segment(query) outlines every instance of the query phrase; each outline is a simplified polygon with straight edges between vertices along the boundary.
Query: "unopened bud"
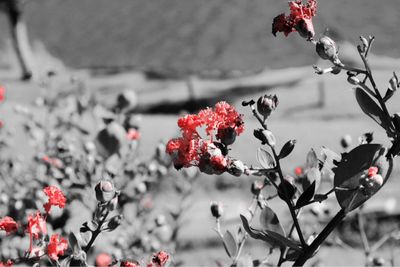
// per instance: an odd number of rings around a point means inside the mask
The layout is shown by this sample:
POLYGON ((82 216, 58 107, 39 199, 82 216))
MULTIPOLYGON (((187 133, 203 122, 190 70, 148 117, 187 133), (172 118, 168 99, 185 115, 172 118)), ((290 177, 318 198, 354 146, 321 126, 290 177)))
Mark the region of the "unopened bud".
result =
POLYGON ((362 50, 360 51, 364 52, 366 51, 369 45, 369 43, 367 39, 365 37, 361 36, 360 35, 360 39, 362 43, 362 50))
POLYGON ((266 144, 272 147, 274 147, 276 143, 276 140, 272 132, 268 130, 260 129, 255 129, 253 133, 255 137, 261 141, 263 143, 261 144, 266 144))
POLYGON ((357 77, 353 75, 349 75, 347 80, 350 84, 354 85, 358 85, 360 82, 360 81, 357 77))
POLYGON ((109 231, 112 231, 116 229, 122 222, 123 215, 122 217, 121 213, 120 215, 117 215, 111 218, 107 224, 107 227, 109 231))
POLYGON ((109 211, 112 211, 116 209, 118 205, 118 195, 114 195, 116 196, 110 200, 107 207, 109 211))
POLYGON ((322 36, 319 40, 316 45, 316 51, 319 56, 323 59, 325 60, 329 60, 335 64, 339 64, 341 62, 340 61, 338 57, 338 49, 336 43, 330 38, 326 36, 322 36))
POLYGON ((217 219, 219 219, 223 214, 223 208, 221 203, 219 202, 211 202, 211 207, 210 205, 211 211, 212 216, 216 218, 217 219))
POLYGON ((385 264, 385 260, 381 257, 374 257, 372 261, 372 266, 384 266, 385 264))
POLYGON ((259 181, 254 181, 251 186, 251 192, 252 194, 257 196, 258 195, 259 195, 264 186, 264 183, 263 183, 259 181))
POLYGON ((296 140, 291 140, 287 142, 286 143, 281 150, 279 154, 279 158, 282 159, 288 156, 293 150, 295 146, 296 142, 296 140))
POLYGON ((340 142, 343 148, 347 148, 351 145, 352 141, 352 139, 351 135, 347 134, 344 136, 343 136, 340 142))
POLYGON ((397 77, 394 72, 394 76, 389 80, 390 87, 392 91, 396 91, 397 90, 399 86, 399 82, 397 77))
POLYGON ((128 89, 124 91, 117 96, 117 107, 121 109, 127 108, 131 108, 132 109, 136 107, 138 101, 136 93, 132 90, 128 90, 128 89))
POLYGON ((228 128, 224 128, 218 129, 218 131, 216 137, 224 144, 227 146, 233 144, 236 138, 236 133, 235 129, 231 127, 226 127, 228 128))
POLYGON ((95 188, 96 198, 98 201, 103 203, 109 201, 114 198, 115 194, 115 190, 114 186, 111 181, 106 180, 102 180, 97 184, 95 188))
POLYGON ((155 222, 158 227, 162 226, 166 224, 166 219, 164 215, 158 215, 155 220, 155 222))
POLYGON ((232 160, 229 162, 228 171, 229 173, 235 176, 240 176, 244 173, 245 169, 245 166, 243 162, 239 160, 232 160))
POLYGON ((277 96, 275 95, 264 95, 259 98, 257 102, 257 110, 260 114, 266 118, 269 116, 270 116, 271 112, 275 110, 278 105, 279 102, 277 96))

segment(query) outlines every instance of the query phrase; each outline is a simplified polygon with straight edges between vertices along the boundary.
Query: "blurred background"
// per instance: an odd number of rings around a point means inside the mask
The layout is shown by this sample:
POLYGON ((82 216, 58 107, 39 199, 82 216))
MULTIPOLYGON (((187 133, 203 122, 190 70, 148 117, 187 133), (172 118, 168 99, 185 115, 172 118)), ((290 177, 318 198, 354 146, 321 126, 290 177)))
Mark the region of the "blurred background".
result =
MULTIPOLYGON (((6 100, 0 107, 1 119, 8 128, 10 146, 3 149, 4 157, 18 157, 22 162, 30 160, 38 152, 30 139, 25 136, 30 114, 46 124, 45 114, 75 112, 76 107, 63 103, 51 112, 44 105, 46 97, 63 99, 64 94, 73 94, 72 103, 82 98, 82 90, 95 95, 95 102, 110 112, 121 93, 131 91, 138 97, 133 112, 140 117, 140 158, 149 162, 158 143, 179 135, 176 122, 180 114, 193 112, 222 100, 230 101, 244 116, 246 131, 232 147, 231 155, 250 165, 257 165, 256 152, 259 142, 252 136, 253 129, 260 127, 249 110, 240 105, 243 100, 255 99, 264 94, 277 94, 280 102, 277 111, 269 118, 280 147, 289 139, 297 139, 296 149, 284 162, 284 170, 293 176, 295 167, 304 165, 307 152, 313 147, 318 154, 323 145, 342 153, 341 138, 347 134, 352 140, 350 147, 356 145, 360 136, 367 132, 373 132, 376 142, 385 142, 385 133, 361 112, 344 74, 317 76, 310 65, 330 66, 318 59, 313 46, 296 34, 272 36, 271 23, 275 16, 289 10, 286 0, 148 0, 144 1, 132 0, 27 0, 22 9, 33 54, 34 78, 30 81, 20 81, 20 67, 11 41, 8 18, 5 13, 0 13, 0 84, 7 89, 6 100)), ((400 61, 399 3, 395 0, 376 1, 372 0, 319 0, 317 16, 313 20, 317 36, 327 34, 338 42, 341 60, 354 65, 361 65, 356 48, 360 35, 374 35, 376 39, 370 57, 375 76, 380 87, 385 91, 393 71, 399 71, 400 61)), ((238 215, 246 211, 251 201, 250 186, 255 177, 237 178, 226 174, 219 176, 200 175, 197 180, 179 237, 184 244, 174 257, 188 266, 209 266, 227 260, 223 247, 212 229, 215 225, 209 210, 210 201, 217 200, 225 204, 225 228, 234 229, 240 223, 238 215)), ((399 226, 398 161, 389 186, 379 192, 365 209, 370 216, 369 236, 375 241, 399 226)), ((338 232, 339 239, 330 241, 331 247, 323 247, 313 263, 325 265, 363 265, 365 259, 354 218, 338 232)), ((157 210, 163 210, 164 206, 174 207, 175 191, 166 185, 167 190, 159 190, 155 200, 157 210)), ((84 139, 94 138, 103 125, 93 126, 92 117, 78 118, 76 122, 90 132, 84 139)), ((244 249, 245 253, 263 255, 267 249, 261 242, 252 241, 244 249)), ((280 203, 271 201, 284 222, 287 226, 288 211, 280 203)), ((400 97, 396 94, 388 105, 392 112, 400 111, 400 97)), ((90 216, 88 211, 78 215, 69 225, 78 225, 90 216)), ((379 251, 385 258, 396 254, 391 245, 379 251)), ((173 178, 182 174, 172 169, 164 183, 173 184, 173 178)), ((339 208, 333 200, 326 214, 331 215, 339 208)), ((303 222, 315 226, 310 218, 326 223, 310 214, 303 222)), ((109 247, 100 242, 97 252, 111 251, 109 247)))

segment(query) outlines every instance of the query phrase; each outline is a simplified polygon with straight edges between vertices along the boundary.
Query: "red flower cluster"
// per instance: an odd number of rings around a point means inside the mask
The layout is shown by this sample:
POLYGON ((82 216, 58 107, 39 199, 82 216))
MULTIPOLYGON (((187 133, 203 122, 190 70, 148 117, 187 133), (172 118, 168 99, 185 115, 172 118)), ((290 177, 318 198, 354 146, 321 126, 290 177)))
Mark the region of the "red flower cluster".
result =
POLYGON ((101 253, 96 256, 96 266, 99 267, 108 267, 112 262, 112 258, 109 254, 105 253, 101 253))
POLYGON ((17 230, 18 229, 18 225, 17 222, 14 221, 14 219, 8 216, 6 216, 0 220, 0 230, 2 230, 6 231, 6 234, 10 234, 12 232, 17 230))
POLYGON ((54 260, 58 260, 59 257, 57 256, 62 255, 60 256, 64 255, 65 250, 67 250, 68 246, 68 241, 61 237, 61 239, 58 234, 53 234, 50 239, 49 243, 47 247, 47 254, 50 258, 54 260))
POLYGON ((169 256, 165 251, 161 251, 153 255, 153 257, 150 263, 148 263, 147 267, 164 267, 168 261, 170 257, 169 256))
POLYGON ((52 206, 57 206, 61 208, 63 208, 65 207, 66 199, 61 190, 54 186, 50 186, 43 189, 44 193, 48 196, 48 202, 43 205, 47 213, 49 213, 52 206))
POLYGON ((219 140, 221 145, 227 146, 233 143, 237 135, 241 134, 244 130, 244 126, 242 117, 232 106, 225 102, 220 102, 216 104, 214 109, 209 108, 202 110, 197 114, 192 114, 182 117, 177 121, 182 133, 182 137, 178 138, 172 139, 167 143, 166 150, 168 154, 172 155, 175 167, 179 169, 183 167, 199 166, 200 170, 210 174, 215 173, 219 174, 225 171, 227 166, 227 160, 220 149, 213 141, 214 133, 217 140, 219 140), (197 130, 201 127, 205 127, 205 131, 211 140, 203 140, 197 130))
POLYGON ((285 36, 294 31, 298 31, 301 36, 306 38, 310 38, 315 35, 314 28, 312 22, 312 17, 316 15, 317 4, 317 0, 308 0, 306 5, 302 5, 302 0, 289 1, 290 13, 289 17, 284 15, 286 14, 281 14, 274 18, 272 26, 272 32, 275 37, 277 32, 283 32, 285 36))

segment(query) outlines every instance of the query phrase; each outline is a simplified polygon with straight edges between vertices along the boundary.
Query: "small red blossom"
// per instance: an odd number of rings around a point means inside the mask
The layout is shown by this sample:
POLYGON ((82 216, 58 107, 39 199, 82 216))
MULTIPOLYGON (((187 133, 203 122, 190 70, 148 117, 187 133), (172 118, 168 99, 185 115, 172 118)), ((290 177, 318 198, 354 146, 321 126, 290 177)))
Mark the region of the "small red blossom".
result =
POLYGON ((313 37, 315 33, 314 28, 312 22, 312 17, 316 15, 317 4, 317 0, 308 0, 307 4, 303 5, 302 0, 289 1, 290 12, 290 16, 285 16, 285 14, 281 14, 275 17, 273 21, 272 28, 272 32, 275 37, 277 32, 283 32, 285 36, 294 31, 298 31, 300 35, 306 38, 313 37))
POLYGON ((297 177, 298 176, 299 177, 303 175, 303 168, 301 167, 296 167, 294 171, 297 177))
POLYGON ((130 140, 139 140, 140 138, 140 133, 137 129, 131 128, 130 128, 127 133, 127 139, 130 140))
POLYGON ((0 86, 0 102, 3 102, 5 99, 5 95, 6 89, 4 87, 0 86))
POLYGON ((45 234, 47 234, 46 222, 44 218, 41 215, 39 211, 38 211, 35 216, 29 215, 28 216, 28 221, 27 232, 29 233, 30 239, 30 243, 29 252, 32 252, 33 248, 32 243, 33 245, 33 239, 38 239, 40 233, 45 234))
POLYGON ((368 171, 368 177, 370 177, 370 178, 376 175, 377 175, 378 171, 378 168, 373 166, 369 168, 368 171))
POLYGON ((54 186, 48 186, 43 189, 44 193, 48 196, 48 202, 43 205, 47 213, 49 213, 52 206, 57 206, 61 208, 63 208, 65 207, 66 199, 62 191, 58 188, 54 186))
POLYGON ((13 266, 14 262, 12 260, 8 260, 5 262, 0 262, 0 267, 9 267, 13 266))
POLYGON ((165 251, 161 251, 153 255, 153 257, 151 261, 152 262, 148 264, 148 266, 153 267, 164 267, 168 261, 170 257, 165 251))
POLYGON ((140 267, 139 263, 135 261, 133 261, 123 260, 122 262, 121 260, 120 267, 140 267))
POLYGON ((112 262, 112 258, 109 254, 105 253, 101 253, 97 255, 96 260, 96 266, 99 267, 108 267, 112 262))
POLYGON ((61 239, 58 234, 53 234, 50 239, 50 241, 47 247, 47 254, 50 258, 54 260, 58 260, 59 256, 60 256, 64 255, 65 249, 66 251, 68 247, 68 243, 67 240, 61 237, 61 239))
POLYGON ((18 229, 18 225, 17 222, 14 221, 14 219, 8 216, 3 217, 5 218, 0 219, 0 230, 3 230, 7 233, 5 234, 10 234, 12 232, 17 230, 18 229))

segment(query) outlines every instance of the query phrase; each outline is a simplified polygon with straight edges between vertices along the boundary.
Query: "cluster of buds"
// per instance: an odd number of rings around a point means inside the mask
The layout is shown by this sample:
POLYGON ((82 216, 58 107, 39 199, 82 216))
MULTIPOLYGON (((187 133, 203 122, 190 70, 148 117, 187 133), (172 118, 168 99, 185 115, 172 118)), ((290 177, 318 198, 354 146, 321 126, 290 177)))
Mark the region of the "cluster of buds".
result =
POLYGON ((360 181, 360 188, 362 193, 367 196, 371 195, 377 191, 382 185, 384 181, 382 176, 378 173, 378 168, 374 166, 372 166, 361 176, 360 181))
POLYGON ((118 204, 118 197, 120 194, 120 192, 116 190, 112 182, 108 180, 101 180, 95 187, 95 192, 97 201, 99 201, 102 205, 106 205, 108 210, 111 211, 115 210, 118 204))

